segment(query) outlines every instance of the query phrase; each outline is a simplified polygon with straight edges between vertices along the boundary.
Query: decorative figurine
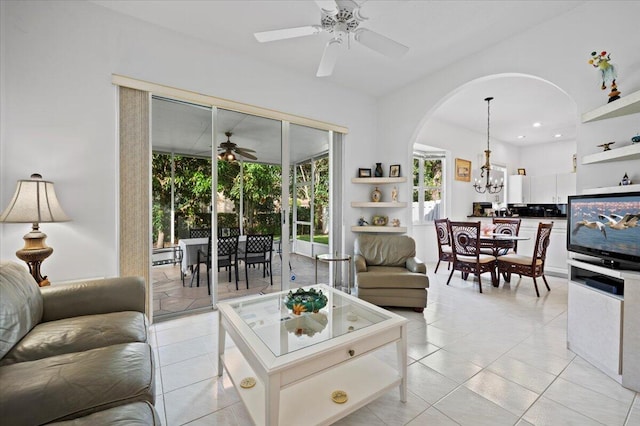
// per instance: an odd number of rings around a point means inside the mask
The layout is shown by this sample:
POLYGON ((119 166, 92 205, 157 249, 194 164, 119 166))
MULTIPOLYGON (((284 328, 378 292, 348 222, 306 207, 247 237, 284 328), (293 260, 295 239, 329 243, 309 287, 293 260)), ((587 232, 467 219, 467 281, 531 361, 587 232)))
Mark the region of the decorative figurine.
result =
POLYGON ((620 98, 621 92, 618 91, 616 82, 617 72, 615 66, 610 63, 610 53, 603 51, 598 54, 595 50, 591 54, 592 58, 587 62, 595 68, 599 68, 602 81, 601 89, 605 90, 609 82, 611 90, 609 94, 609 103, 620 98))
POLYGON ((616 142, 608 142, 610 143, 605 143, 597 146, 599 147, 603 147, 603 151, 606 151, 611 150, 610 145, 614 144, 616 142))
POLYGON ((397 202, 397 198, 398 194, 397 188, 394 186, 391 193, 392 200, 393 202, 397 202))
POLYGON ((400 225, 400 220, 396 218, 395 218, 391 220, 391 223, 393 227, 399 227, 400 225))
POLYGON ((620 183, 618 184, 621 186, 631 185, 632 183, 630 179, 629 178, 627 173, 625 173, 620 183))
POLYGON ((632 144, 639 143, 640 143, 640 134, 639 134, 635 136, 634 136, 631 138, 632 144))
POLYGON ((375 187, 375 188, 371 195, 371 198, 373 202, 379 202, 381 199, 381 195, 382 195, 378 187, 375 187))
POLYGON ((368 223, 362 216, 360 219, 359 217, 358 224, 359 226, 363 226, 368 225, 368 223))
POLYGON ((377 177, 383 177, 383 171, 381 163, 376 163, 376 167, 374 172, 374 176, 377 177))

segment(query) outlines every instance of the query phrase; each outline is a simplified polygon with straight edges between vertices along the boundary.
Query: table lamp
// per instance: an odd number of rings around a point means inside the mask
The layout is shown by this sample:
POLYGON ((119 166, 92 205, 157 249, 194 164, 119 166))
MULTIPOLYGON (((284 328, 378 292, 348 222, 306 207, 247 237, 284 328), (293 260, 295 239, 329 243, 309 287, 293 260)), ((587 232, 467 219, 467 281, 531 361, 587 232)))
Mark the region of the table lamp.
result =
POLYGON ((16 252, 16 256, 28 264, 30 272, 40 287, 50 285, 46 276, 42 277, 40 270, 41 263, 53 253, 53 249, 45 244, 46 235, 39 230, 39 223, 69 221, 70 219, 61 208, 56 196, 53 182, 43 180, 41 174, 32 174, 30 179, 19 180, 13 197, 9 204, 0 215, 0 222, 11 223, 32 223, 32 230, 23 237, 25 241, 24 247, 16 252))

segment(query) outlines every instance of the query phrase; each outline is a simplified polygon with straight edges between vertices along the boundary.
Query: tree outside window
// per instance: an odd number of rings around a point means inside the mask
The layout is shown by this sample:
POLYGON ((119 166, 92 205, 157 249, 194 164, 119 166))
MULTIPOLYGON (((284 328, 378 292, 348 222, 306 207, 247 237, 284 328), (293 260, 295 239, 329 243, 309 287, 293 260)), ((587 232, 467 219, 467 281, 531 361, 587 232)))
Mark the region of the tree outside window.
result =
POLYGON ((444 171, 445 153, 414 153, 413 160, 413 192, 412 219, 414 224, 421 224, 428 223, 445 216, 443 198, 444 200, 444 171))

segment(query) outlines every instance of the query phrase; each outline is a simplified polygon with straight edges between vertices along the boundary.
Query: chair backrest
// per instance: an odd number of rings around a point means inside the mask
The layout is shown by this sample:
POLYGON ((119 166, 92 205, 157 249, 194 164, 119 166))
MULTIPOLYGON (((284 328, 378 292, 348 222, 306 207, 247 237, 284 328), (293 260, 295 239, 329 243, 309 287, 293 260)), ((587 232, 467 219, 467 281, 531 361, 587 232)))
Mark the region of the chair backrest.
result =
MULTIPOLYGON (((217 249, 217 253, 219 257, 235 256, 237 252, 238 242, 238 236, 229 236, 227 237, 218 237, 217 249)), ((208 251, 211 252, 211 250, 208 251)))
MULTIPOLYGON (((517 218, 499 218, 493 217, 493 223, 495 226, 493 233, 497 233, 518 236, 521 222, 521 219, 517 218)), ((517 254, 517 241, 514 241, 513 251, 517 254)))
POLYGON ((189 232, 189 237, 192 238, 206 238, 211 236, 211 229, 209 228, 196 228, 194 229, 190 229, 189 232))
POLYGON ((238 227, 219 227, 218 230, 218 237, 227 237, 240 236, 240 228, 238 227))
POLYGON ((459 222, 449 221, 449 231, 451 240, 452 250, 454 257, 460 256, 468 256, 479 257, 480 251, 480 222, 459 222))
POLYGON ((449 220, 446 218, 443 219, 438 219, 434 220, 436 235, 437 233, 438 248, 440 253, 442 253, 442 246, 450 246, 451 242, 449 232, 449 220))
POLYGON ((542 260, 542 265, 544 266, 546 255, 547 249, 549 245, 550 241, 550 236, 553 226, 553 222, 548 223, 544 223, 540 222, 538 226, 536 241, 534 248, 533 259, 533 263, 535 264, 536 259, 542 260))
POLYGON ((267 253, 270 258, 273 247, 273 234, 265 234, 263 235, 247 235, 246 239, 245 248, 245 258, 250 257, 254 257, 257 254, 263 254, 265 259, 267 259, 267 253), (250 256, 253 254, 254 256, 250 256))

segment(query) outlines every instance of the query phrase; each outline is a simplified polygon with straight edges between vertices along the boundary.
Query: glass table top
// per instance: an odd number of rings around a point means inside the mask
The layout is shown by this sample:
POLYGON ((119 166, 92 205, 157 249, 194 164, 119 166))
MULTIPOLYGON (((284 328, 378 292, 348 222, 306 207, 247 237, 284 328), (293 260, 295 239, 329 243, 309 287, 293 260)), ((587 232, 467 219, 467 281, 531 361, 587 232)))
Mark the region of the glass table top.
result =
POLYGON ((328 299, 326 306, 315 313, 304 313, 295 316, 285 305, 288 291, 267 295, 252 299, 227 303, 233 310, 253 331, 275 356, 279 356, 296 351, 381 322, 392 318, 391 313, 387 315, 370 307, 353 297, 349 297, 344 293, 326 286, 305 286, 306 290, 313 288, 320 290, 328 299))

